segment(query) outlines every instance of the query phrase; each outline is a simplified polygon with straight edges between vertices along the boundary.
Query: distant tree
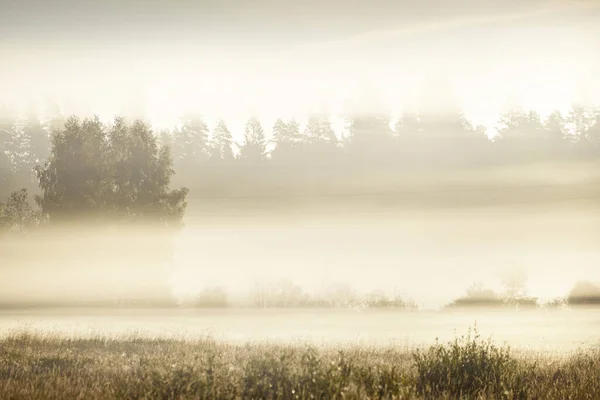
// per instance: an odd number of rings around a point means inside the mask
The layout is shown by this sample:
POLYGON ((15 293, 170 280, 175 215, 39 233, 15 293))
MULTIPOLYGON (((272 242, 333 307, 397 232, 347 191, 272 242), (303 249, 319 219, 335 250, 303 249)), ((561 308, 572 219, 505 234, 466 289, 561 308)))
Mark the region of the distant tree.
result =
POLYGON ((367 163, 371 165, 377 164, 382 161, 386 162, 394 160, 397 155, 393 131, 390 127, 390 119, 386 114, 372 113, 356 113, 346 119, 346 128, 349 134, 344 145, 344 148, 352 160, 351 162, 356 165, 367 163))
POLYGON ((569 143, 567 138, 566 123, 565 119, 559 111, 554 111, 549 115, 544 124, 543 129, 543 135, 544 137, 546 150, 550 153, 549 155, 554 157, 566 151, 568 147, 569 143))
POLYGON ((543 127, 539 114, 533 111, 514 110, 501 115, 500 124, 501 125, 498 132, 502 140, 518 140, 530 138, 540 138, 535 135, 542 135, 543 127))
POLYGON ((126 209, 130 212, 135 212, 137 218, 145 219, 158 220, 170 225, 178 225, 183 217, 187 189, 169 190, 171 178, 174 172, 172 168, 172 161, 169 148, 165 147, 159 148, 154 135, 148 124, 141 120, 137 120, 129 127, 127 144, 128 156, 127 160, 130 173, 129 185, 128 189, 130 202, 126 209))
POLYGON ((285 160, 296 159, 300 150, 301 150, 303 143, 303 138, 300 133, 300 124, 294 119, 285 122, 280 118, 275 123, 273 127, 273 139, 275 144, 275 148, 272 153, 272 158, 278 160, 285 160))
POLYGON ((389 125, 390 123, 390 119, 387 115, 381 114, 363 114, 361 115, 355 115, 348 120, 348 128, 353 138, 359 141, 366 141, 386 139, 393 133, 389 125))
POLYGON ((53 136, 50 156, 44 167, 38 166, 37 172, 42 193, 37 199, 42 211, 52 223, 82 218, 94 218, 103 223, 111 224, 116 222, 155 221, 167 226, 178 226, 183 216, 187 189, 169 190, 173 170, 169 147, 158 148, 153 132, 145 122, 137 120, 128 126, 122 118, 117 118, 109 131, 97 118, 81 121, 73 116, 66 121, 65 129, 53 136))
POLYGON ((106 166, 110 165, 110 170, 106 169, 106 174, 110 174, 112 181, 112 188, 107 188, 104 194, 107 198, 106 211, 113 213, 122 217, 126 216, 129 212, 128 208, 132 200, 131 198, 135 183, 132 176, 133 168, 130 151, 130 129, 124 117, 116 117, 107 133, 106 152, 105 156, 106 166))
POLYGON ((314 113, 309 115, 305 129, 306 145, 306 154, 310 159, 311 162, 319 164, 336 164, 338 161, 339 149, 338 147, 339 141, 331 125, 331 120, 327 114, 319 113, 314 113))
POLYGON ((264 131, 260 122, 256 117, 252 117, 246 122, 244 141, 240 153, 240 158, 245 161, 252 162, 258 162, 267 158, 267 152, 266 145, 267 143, 264 131))
POLYGON ((498 307, 504 304, 503 300, 492 290, 486 288, 479 282, 475 282, 466 290, 466 295, 455 300, 445 307, 451 308, 472 307, 498 307))
POLYGON ((389 144, 389 141, 393 135, 393 132, 390 127, 390 118, 384 114, 359 114, 351 116, 347 121, 347 128, 350 134, 351 139, 353 143, 359 146, 377 146, 381 144, 389 144))
POLYGON ((309 115, 305 131, 305 133, 311 146, 329 147, 333 147, 338 144, 338 140, 331 126, 331 122, 328 115, 322 113, 318 114, 312 113, 314 114, 309 115))
POLYGON ((70 117, 66 122, 63 132, 56 132, 52 139, 52 148, 50 156, 44 167, 38 167, 37 172, 42 195, 38 200, 43 213, 49 216, 51 220, 59 220, 65 218, 76 218, 82 215, 88 215, 102 209, 104 197, 102 192, 106 190, 104 183, 107 166, 103 163, 107 145, 104 127, 97 117, 93 119, 87 119, 82 122, 76 117, 70 117))
POLYGON ((213 160, 231 161, 234 159, 233 148, 233 138, 231 133, 228 129, 224 120, 220 119, 218 122, 213 132, 212 144, 211 149, 211 155, 213 160))
POLYGON ((545 131, 539 114, 534 111, 525 111, 518 109, 501 114, 499 131, 495 142, 501 152, 503 157, 508 161, 516 162, 533 161, 543 156, 543 142, 545 135, 545 131))
POLYGON ((203 308, 224 308, 229 306, 229 302, 227 294, 223 288, 219 287, 209 287, 204 289, 197 294, 193 300, 191 305, 196 307, 203 308))
POLYGON ((529 296, 527 289, 527 277, 524 271, 511 271, 503 275, 502 280, 505 289, 503 295, 503 301, 507 304, 522 306, 535 306, 537 303, 537 298, 529 296))
POLYGON ((594 119, 594 111, 580 104, 573 104, 571 109, 568 114, 566 121, 571 133, 572 140, 575 142, 586 142, 586 134, 588 130, 593 123, 594 119))
POLYGON ((209 130, 207 125, 199 115, 189 114, 182 117, 182 124, 180 128, 174 132, 173 145, 173 155, 176 169, 181 171, 189 169, 194 169, 209 159, 209 130))

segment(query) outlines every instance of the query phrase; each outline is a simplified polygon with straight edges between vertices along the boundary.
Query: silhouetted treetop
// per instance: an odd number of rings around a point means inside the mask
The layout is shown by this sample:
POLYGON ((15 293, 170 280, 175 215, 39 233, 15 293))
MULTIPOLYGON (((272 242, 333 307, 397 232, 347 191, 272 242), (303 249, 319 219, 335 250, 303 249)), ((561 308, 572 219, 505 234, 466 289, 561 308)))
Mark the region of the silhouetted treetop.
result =
POLYGON ((227 162, 231 162, 234 158, 233 149, 233 137, 226 125, 225 121, 221 119, 218 122, 213 132, 211 147, 211 158, 214 160, 219 160, 227 162))
POLYGON ((173 143, 173 155, 177 169, 194 168, 208 160, 210 155, 209 146, 209 131, 208 127, 200 115, 194 114, 187 114, 182 119, 181 127, 174 132, 173 143))
POLYGON ((267 140, 262 126, 257 117, 253 116, 247 122, 245 127, 244 142, 241 148, 240 155, 241 160, 248 162, 259 162, 266 159, 267 155, 267 140))
POLYGON ((96 118, 82 120, 72 116, 66 121, 64 130, 54 133, 50 155, 45 165, 36 168, 42 193, 37 199, 42 211, 53 223, 82 218, 90 218, 109 223, 117 222, 152 221, 173 227, 180 224, 186 204, 185 199, 188 189, 169 190, 170 180, 174 172, 169 148, 165 146, 159 148, 155 135, 146 123, 139 119, 128 125, 123 118, 117 118, 109 129, 96 118))

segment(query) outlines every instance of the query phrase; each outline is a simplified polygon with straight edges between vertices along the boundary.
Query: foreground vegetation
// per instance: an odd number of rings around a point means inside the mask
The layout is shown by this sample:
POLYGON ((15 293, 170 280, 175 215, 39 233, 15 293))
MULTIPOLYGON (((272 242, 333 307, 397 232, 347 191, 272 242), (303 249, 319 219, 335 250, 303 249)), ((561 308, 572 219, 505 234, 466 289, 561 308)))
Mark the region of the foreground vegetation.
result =
POLYGON ((516 354, 507 347, 499 347, 474 331, 449 343, 437 343, 426 349, 352 347, 336 349, 303 345, 252 344, 240 345, 222 343, 207 339, 188 341, 176 339, 146 339, 139 337, 110 338, 102 337, 71 339, 22 333, 14 334, 0 341, 0 392, 3 398, 53 398, 57 399, 74 398, 97 399, 123 398, 290 399, 331 399, 352 398, 386 399, 475 398, 527 399, 594 399, 600 392, 600 351, 580 351, 565 358, 550 359, 546 356, 516 354))

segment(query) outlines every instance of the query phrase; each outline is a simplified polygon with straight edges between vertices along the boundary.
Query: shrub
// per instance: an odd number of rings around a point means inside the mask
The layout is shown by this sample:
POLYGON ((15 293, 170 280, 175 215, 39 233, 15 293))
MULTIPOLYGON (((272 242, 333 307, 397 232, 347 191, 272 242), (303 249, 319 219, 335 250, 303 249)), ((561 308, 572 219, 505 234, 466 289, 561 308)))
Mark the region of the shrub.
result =
POLYGON ((568 303, 571 305, 596 305, 600 304, 600 288, 596 285, 592 283, 585 281, 577 282, 571 291, 568 296, 568 303))
POLYGON ((229 303, 227 294, 223 288, 217 287, 210 287, 212 288, 207 288, 200 292, 196 297, 194 303, 195 307, 214 308, 223 308, 228 307, 229 303))
POLYGON ((565 298, 561 297, 557 297, 546 302, 541 305, 545 308, 550 309, 557 309, 566 308, 568 305, 568 300, 565 298))
POLYGON ((489 396, 496 397, 500 394, 511 392, 511 384, 517 371, 517 361, 511 356, 509 347, 498 347, 489 340, 483 341, 475 328, 469 330, 468 334, 445 344, 436 343, 424 351, 417 350, 413 355, 417 374, 416 379, 417 390, 419 394, 426 396, 474 397, 481 396, 489 396))

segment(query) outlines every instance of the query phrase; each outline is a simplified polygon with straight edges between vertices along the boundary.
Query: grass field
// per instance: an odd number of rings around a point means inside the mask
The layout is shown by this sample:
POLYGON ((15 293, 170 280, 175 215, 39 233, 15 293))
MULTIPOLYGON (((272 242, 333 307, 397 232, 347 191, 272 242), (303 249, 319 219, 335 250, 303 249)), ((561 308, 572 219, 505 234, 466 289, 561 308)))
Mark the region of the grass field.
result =
POLYGON ((207 399, 429 399, 433 398, 564 399, 597 399, 600 395, 600 350, 577 351, 562 356, 511 350, 480 337, 474 329, 450 342, 439 342, 424 348, 352 346, 315 346, 300 343, 280 344, 235 344, 216 341, 210 338, 191 340, 148 338, 137 336, 70 338, 21 332, 10 334, 0 341, 0 392, 3 399, 69 398, 90 399, 131 398, 162 399, 198 398, 207 399))

